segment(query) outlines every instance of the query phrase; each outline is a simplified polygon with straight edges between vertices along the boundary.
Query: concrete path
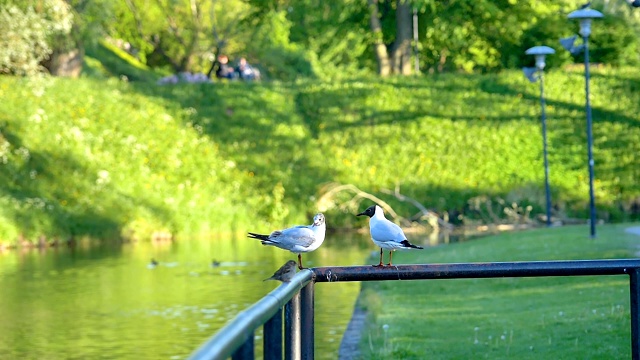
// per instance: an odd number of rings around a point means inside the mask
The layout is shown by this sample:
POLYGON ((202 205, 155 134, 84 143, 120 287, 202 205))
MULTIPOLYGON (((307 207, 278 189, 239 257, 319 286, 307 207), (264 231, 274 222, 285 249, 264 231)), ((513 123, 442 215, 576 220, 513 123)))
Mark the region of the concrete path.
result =
POLYGON ((364 331, 367 315, 365 311, 355 306, 354 312, 346 330, 344 334, 340 345, 338 359, 341 360, 353 360, 362 359, 362 356, 360 352, 360 343, 363 331, 364 331))
POLYGON ((628 233, 640 236, 640 226, 635 226, 637 227, 630 227, 625 229, 625 232, 628 233))

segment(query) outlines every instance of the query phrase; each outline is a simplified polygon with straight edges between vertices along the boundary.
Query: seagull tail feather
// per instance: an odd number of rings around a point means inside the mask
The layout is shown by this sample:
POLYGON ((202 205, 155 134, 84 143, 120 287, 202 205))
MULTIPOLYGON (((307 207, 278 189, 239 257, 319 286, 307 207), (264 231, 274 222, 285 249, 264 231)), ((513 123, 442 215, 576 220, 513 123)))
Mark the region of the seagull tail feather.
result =
POLYGON ((269 241, 269 235, 259 234, 249 232, 248 235, 249 238, 260 239, 258 240, 265 241, 269 241))
POLYGON ((404 247, 416 249, 422 249, 424 248, 416 245, 411 244, 408 240, 403 240, 401 243, 404 247))

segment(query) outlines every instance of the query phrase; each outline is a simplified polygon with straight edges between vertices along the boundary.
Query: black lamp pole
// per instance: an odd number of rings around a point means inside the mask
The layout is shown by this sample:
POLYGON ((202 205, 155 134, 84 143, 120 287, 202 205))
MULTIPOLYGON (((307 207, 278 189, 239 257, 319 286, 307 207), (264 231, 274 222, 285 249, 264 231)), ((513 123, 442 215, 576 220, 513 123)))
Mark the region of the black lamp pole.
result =
MULTIPOLYGON (((580 34, 583 40, 584 54, 585 76, 586 109, 587 131, 588 160, 589 182, 589 194, 590 204, 589 208, 590 216, 590 232, 591 238, 596 238, 596 215, 594 185, 594 172, 593 143, 592 120, 592 112, 590 100, 590 65, 588 39, 591 33, 591 20, 604 17, 602 13, 589 7, 589 2, 578 10, 571 12, 568 16, 569 19, 579 20, 580 24, 580 34)), ((579 50, 572 47, 573 40, 569 39, 564 39, 560 41, 567 49, 573 52, 579 50)))
POLYGON ((546 222, 547 226, 551 226, 551 200, 549 178, 549 167, 548 160, 547 139, 546 116, 546 104, 544 92, 544 81, 543 72, 539 70, 540 90, 541 114, 543 141, 544 168, 545 174, 545 187, 546 209, 546 222))
POLYGON ((592 115, 592 111, 590 101, 590 82, 589 55, 588 36, 583 36, 584 48, 585 76, 586 108, 587 133, 588 151, 589 186, 590 210, 590 234, 592 238, 596 238, 596 212, 595 205, 594 182, 594 170, 593 147, 592 115))
POLYGON ((535 46, 526 50, 525 54, 535 56, 535 68, 523 68, 526 77, 532 82, 539 81, 540 85, 541 122, 542 126, 543 144, 543 153, 545 180, 546 226, 552 226, 551 215, 551 199, 549 179, 549 166, 548 157, 546 113, 546 103, 544 89, 544 80, 543 71, 546 65, 545 60, 545 56, 556 53, 554 49, 547 46, 535 46))

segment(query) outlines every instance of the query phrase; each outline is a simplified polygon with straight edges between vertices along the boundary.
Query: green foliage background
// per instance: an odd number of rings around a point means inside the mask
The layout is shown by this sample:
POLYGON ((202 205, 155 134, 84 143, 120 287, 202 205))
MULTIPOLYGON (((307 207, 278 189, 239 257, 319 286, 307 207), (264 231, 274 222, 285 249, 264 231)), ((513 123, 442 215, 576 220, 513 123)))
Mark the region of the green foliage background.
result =
MULTIPOLYGON (((261 69, 264 78, 288 81, 301 78, 339 79, 376 73, 377 61, 373 50, 374 38, 371 28, 369 2, 364 0, 341 0, 328 3, 318 0, 198 0, 179 2, 168 0, 104 0, 94 1, 68 0, 63 4, 71 9, 63 21, 51 22, 53 8, 64 0, 28 1, 0 0, 3 9, 13 6, 30 11, 43 21, 30 20, 26 25, 17 27, 15 36, 6 37, 4 44, 7 53, 28 55, 37 46, 28 46, 26 39, 46 40, 46 48, 30 56, 37 63, 54 50, 63 51, 77 47, 92 52, 102 37, 127 48, 142 63, 155 69, 176 73, 185 71, 207 73, 215 56, 225 52, 233 60, 244 57, 261 69), (55 26, 69 21, 73 20, 73 29, 66 26, 63 34, 55 34, 55 26)), ((413 46, 418 52, 418 61, 422 72, 489 72, 518 68, 533 61, 521 55, 531 46, 545 44, 559 49, 558 39, 578 33, 578 22, 567 20, 566 15, 584 3, 578 0, 525 1, 503 0, 449 1, 415 0, 411 2, 418 17, 417 41, 413 46)), ((639 64, 640 12, 634 11, 623 0, 613 1, 592 1, 592 7, 605 12, 605 18, 594 22, 592 62, 618 66, 639 64)), ((398 0, 377 1, 377 9, 382 29, 382 39, 389 53, 394 51, 398 23, 411 23, 412 19, 398 19, 396 11, 398 0)), ((579 56, 573 59, 565 54, 561 54, 549 63, 554 66, 583 61, 579 56)), ((21 17, 13 15, 0 22, 0 27, 6 30, 11 17, 17 22, 21 17)), ((3 72, 18 65, 2 66, 3 72)))

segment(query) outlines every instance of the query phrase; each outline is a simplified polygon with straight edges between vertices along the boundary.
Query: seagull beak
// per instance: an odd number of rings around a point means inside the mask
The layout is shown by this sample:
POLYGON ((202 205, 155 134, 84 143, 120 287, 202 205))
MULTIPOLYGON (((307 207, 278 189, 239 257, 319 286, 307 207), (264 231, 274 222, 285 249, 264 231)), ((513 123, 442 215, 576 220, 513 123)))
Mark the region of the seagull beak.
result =
POLYGON ((359 213, 355 216, 359 216, 366 215, 365 212, 360 212, 362 213, 359 213))

